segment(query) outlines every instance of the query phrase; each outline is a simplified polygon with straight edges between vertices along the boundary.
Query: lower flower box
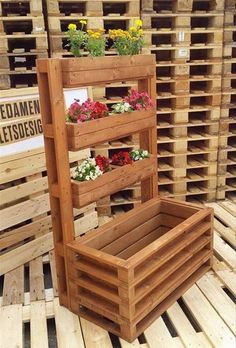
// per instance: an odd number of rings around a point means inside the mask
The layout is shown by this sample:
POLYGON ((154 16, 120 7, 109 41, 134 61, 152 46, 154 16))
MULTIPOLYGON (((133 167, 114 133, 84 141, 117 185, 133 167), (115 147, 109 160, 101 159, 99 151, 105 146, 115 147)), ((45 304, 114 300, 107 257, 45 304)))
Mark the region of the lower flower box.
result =
POLYGON ((156 167, 156 160, 155 156, 151 155, 150 158, 143 159, 124 166, 118 167, 106 173, 94 180, 80 182, 78 181, 72 180, 72 188, 73 206, 79 208, 84 206, 92 202, 97 201, 102 198, 117 192, 133 184, 151 176, 157 174, 155 173, 156 167))
POLYGON ((93 146, 111 140, 127 136, 155 126, 156 122, 156 117, 155 119, 156 111, 152 108, 146 110, 136 111, 128 113, 118 114, 111 115, 100 119, 92 120, 77 124, 75 123, 66 123, 68 143, 69 150, 77 150, 93 146))
POLYGON ((154 198, 97 229, 90 232, 78 240, 67 244, 67 251, 69 266, 69 275, 70 309, 77 314, 93 322, 111 332, 131 342, 137 337, 207 271, 211 268, 212 256, 212 209, 175 201, 170 199, 154 198))

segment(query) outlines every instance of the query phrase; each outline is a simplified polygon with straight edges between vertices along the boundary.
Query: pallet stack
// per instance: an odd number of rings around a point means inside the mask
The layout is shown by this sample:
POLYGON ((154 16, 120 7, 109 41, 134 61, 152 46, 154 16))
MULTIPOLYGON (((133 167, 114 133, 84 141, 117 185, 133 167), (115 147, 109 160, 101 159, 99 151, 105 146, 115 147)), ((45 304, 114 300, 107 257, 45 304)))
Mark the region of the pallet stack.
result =
POLYGON ((224 0, 210 1, 184 0, 168 1, 158 0, 152 1, 142 0, 142 17, 144 25, 146 41, 152 52, 156 54, 157 68, 157 111, 158 135, 159 185, 160 193, 166 196, 189 200, 214 200, 216 193, 218 131, 220 115, 222 52, 224 0))
POLYGON ((37 85, 35 62, 37 58, 43 58, 48 56, 47 31, 46 33, 45 28, 42 5, 42 0, 26 0, 20 1, 4 0, 0 0, 0 85, 0 89, 8 89, 14 87, 31 87, 37 85))
POLYGON ((225 6, 224 29, 223 69, 222 76, 222 98, 220 124, 219 141, 218 164, 217 199, 224 199, 230 196, 235 196, 236 190, 236 0, 227 0, 225 6))

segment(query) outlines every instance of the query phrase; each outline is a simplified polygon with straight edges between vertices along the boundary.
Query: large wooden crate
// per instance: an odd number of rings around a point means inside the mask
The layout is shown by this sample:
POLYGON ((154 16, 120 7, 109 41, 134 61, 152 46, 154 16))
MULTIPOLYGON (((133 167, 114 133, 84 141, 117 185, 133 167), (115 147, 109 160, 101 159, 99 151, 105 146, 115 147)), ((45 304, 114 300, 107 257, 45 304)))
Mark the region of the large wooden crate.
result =
POLYGON ((210 268, 212 252, 212 220, 211 209, 200 208, 196 206, 176 202, 166 199, 155 198, 109 223, 89 233, 78 241, 73 242, 67 245, 67 250, 69 257, 69 284, 72 297, 71 308, 74 312, 96 323, 111 332, 131 342, 146 329, 154 319, 161 315, 173 302, 210 268))
MULTIPOLYGON (((103 126, 108 139, 113 139, 130 134, 139 133, 140 147, 152 154, 149 158, 131 166, 127 165, 103 176, 90 183, 75 183, 70 176, 68 153, 68 148, 75 150, 85 147, 80 125, 73 125, 76 142, 70 141, 71 134, 65 120, 65 108, 63 96, 63 88, 103 84, 133 79, 138 81, 138 91, 146 91, 154 101, 156 90, 155 61, 153 55, 139 55, 130 57, 112 57, 39 60, 37 65, 48 174, 57 271, 60 302, 71 310, 127 340, 132 341, 158 316, 186 290, 207 270, 211 267, 212 255, 212 213, 211 209, 157 198, 157 161, 152 160, 157 157, 156 116, 154 112, 138 111, 136 117, 143 116, 143 127, 132 119, 126 130, 124 123, 110 131, 103 126), (141 179, 141 188, 142 204, 123 216, 75 241, 72 212, 74 207, 80 207, 88 203, 134 183, 141 179)), ((93 132, 88 132, 87 146, 104 142, 104 132, 99 133, 99 128, 94 127, 93 132)), ((129 122, 129 115, 104 118, 101 124, 113 122, 117 118, 125 116, 129 122)), ((83 128, 90 128, 89 123, 83 128)))

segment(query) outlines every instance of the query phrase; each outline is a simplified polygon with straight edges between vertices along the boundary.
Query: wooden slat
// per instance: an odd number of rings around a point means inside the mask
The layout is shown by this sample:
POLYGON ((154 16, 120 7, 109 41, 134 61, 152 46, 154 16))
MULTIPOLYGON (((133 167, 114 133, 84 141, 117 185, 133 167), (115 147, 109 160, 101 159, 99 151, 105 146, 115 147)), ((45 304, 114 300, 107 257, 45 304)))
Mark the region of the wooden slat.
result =
POLYGON ((56 324, 57 338, 58 348, 70 347, 71 348, 76 348, 80 347, 83 348, 85 347, 81 330, 79 318, 74 314, 67 309, 59 305, 58 299, 55 299, 54 302, 55 320, 56 324))
POLYGON ((13 348, 17 347, 19 348, 23 348, 23 341, 22 318, 22 305, 20 304, 16 304, 12 305, 0 307, 1 326, 0 345, 1 348, 13 348))
POLYGON ((163 319, 161 317, 155 321, 150 327, 145 330, 144 334, 150 348, 154 348, 158 347, 167 348, 173 347, 174 348, 180 347, 185 345, 181 344, 176 344, 167 328, 164 323, 163 319))
POLYGON ((30 308, 30 340, 31 348, 44 348, 48 347, 48 334, 47 329, 46 310, 46 306, 45 301, 36 301, 31 303, 30 308))
POLYGON ((6 273, 4 277, 3 298, 3 305, 18 304, 22 304, 24 301, 24 268, 21 264, 21 266, 10 272, 6 273))
POLYGON ((31 261, 30 260, 29 267, 30 287, 30 295, 31 301, 34 301, 41 300, 45 299, 44 287, 44 283, 43 266, 42 256, 41 256, 37 258, 31 261))
POLYGON ((48 212, 50 208, 49 207, 49 198, 48 194, 44 194, 40 196, 35 198, 30 199, 25 202, 20 203, 16 205, 1 210, 0 215, 0 229, 4 230, 5 229, 18 224, 22 222, 42 214, 48 212))
POLYGON ((184 346, 188 347, 197 348, 203 347, 206 348, 210 348, 212 347, 210 343, 204 335, 199 335, 194 329, 185 315, 178 303, 176 302, 175 304, 170 307, 167 311, 167 313, 175 329, 183 342, 184 346))
POLYGON ((214 208, 214 212, 215 216, 221 220, 226 226, 228 226, 234 230, 236 229, 236 218, 233 216, 227 211, 219 205, 216 203, 207 203, 207 206, 214 208))
POLYGON ((196 283, 200 289, 204 294, 210 302, 217 312, 222 318, 230 329, 231 329, 236 337, 236 322, 235 320, 236 306, 230 298, 226 294, 222 289, 217 281, 214 277, 209 275, 205 275, 196 283))
POLYGON ((183 299, 194 316, 202 330, 205 332, 209 340, 215 348, 227 347, 231 348, 235 347, 235 337, 227 326, 210 304, 199 289, 195 285, 183 295, 183 299))
POLYGON ((214 234, 214 249, 217 254, 233 269, 236 269, 236 255, 234 250, 227 244, 216 234, 214 234))
POLYGON ((53 249, 53 244, 52 233, 48 233, 50 234, 45 235, 34 240, 18 248, 0 256, 0 275, 5 273, 43 254, 53 249))
POLYGON ((90 322, 85 319, 81 318, 80 320, 85 344, 86 347, 103 348, 112 348, 112 344, 109 336, 107 331, 90 322))

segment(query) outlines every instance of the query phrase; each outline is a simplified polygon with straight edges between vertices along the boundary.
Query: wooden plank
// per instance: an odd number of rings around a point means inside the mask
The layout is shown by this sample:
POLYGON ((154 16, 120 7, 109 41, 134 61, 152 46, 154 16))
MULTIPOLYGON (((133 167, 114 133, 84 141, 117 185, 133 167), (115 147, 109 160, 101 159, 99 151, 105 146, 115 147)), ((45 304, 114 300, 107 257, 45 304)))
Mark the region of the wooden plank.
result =
POLYGON ((3 348, 23 348, 23 339, 22 316, 22 305, 20 304, 13 304, 15 305, 3 306, 5 307, 0 307, 1 327, 2 334, 0 336, 0 347, 3 348))
POLYGON ((70 347, 71 348, 79 348, 77 347, 85 348, 79 318, 74 314, 64 307, 60 306, 58 299, 54 299, 54 306, 55 318, 57 337, 58 348, 70 347))
POLYGON ((229 268, 235 269, 236 267, 236 254, 234 250, 226 243, 216 234, 214 234, 214 249, 215 251, 219 256, 222 259, 231 267, 229 268))
POLYGON ((227 226, 228 226, 234 230, 236 229, 236 218, 233 216, 227 211, 219 205, 216 203, 207 203, 206 205, 210 207, 214 208, 214 213, 216 217, 220 220, 227 226))
POLYGON ((108 332, 94 324, 82 318, 80 318, 81 325, 84 339, 85 347, 102 348, 112 348, 112 345, 108 332))
POLYGON ((224 239, 229 242, 232 246, 236 248, 236 229, 235 231, 228 227, 227 227, 220 222, 219 220, 215 219, 214 220, 214 228, 223 238, 224 239))
POLYGON ((120 341, 121 348, 144 348, 142 344, 141 346, 139 342, 137 338, 134 342, 130 343, 128 343, 128 342, 122 339, 118 340, 120 341))
POLYGON ((41 191, 46 190, 48 186, 47 181, 47 177, 43 177, 29 182, 6 189, 1 191, 1 203, 2 205, 8 203, 13 202, 21 198, 23 198, 35 193, 37 193, 41 191))
POLYGON ((177 301, 175 304, 170 307, 167 311, 167 313, 174 327, 182 341, 185 347, 200 348, 202 347, 207 348, 211 348, 212 346, 208 340, 207 339, 205 335, 199 335, 194 329, 179 305, 177 301))
POLYGON ((45 301, 36 301, 31 303, 30 308, 30 338, 31 348, 44 348, 48 347, 48 334, 47 329, 46 310, 46 306, 45 301))
POLYGON ((31 261, 30 260, 29 267, 30 287, 30 295, 31 301, 34 301, 41 300, 45 299, 44 286, 44 278, 43 269, 42 256, 41 256, 37 258, 31 261))
POLYGON ((58 286, 56 270, 55 255, 55 254, 54 250, 50 250, 52 251, 49 251, 50 268, 51 270, 52 282, 54 295, 55 297, 58 296, 58 286))
POLYGON ((190 289, 183 295, 183 299, 186 304, 201 328, 203 330, 214 347, 219 348, 225 347, 234 348, 235 346, 235 338, 230 330, 205 297, 195 284, 191 289, 190 289))
POLYGON ((14 269, 23 264, 53 249, 53 244, 52 233, 48 234, 40 237, 18 248, 0 256, 0 275, 8 272, 13 269, 14 269))
POLYGON ((164 348, 168 348, 172 347, 174 348, 184 346, 183 344, 177 346, 175 343, 162 318, 161 317, 158 319, 151 325, 145 330, 144 334, 148 344, 150 348, 155 348, 159 347, 164 348))
POLYGON ((236 218, 236 204, 230 201, 226 201, 228 200, 222 202, 218 202, 218 206, 219 205, 229 212, 232 215, 236 218))
POLYGON ((17 304, 23 304, 24 300, 24 267, 23 265, 5 274, 4 278, 3 295, 3 300, 2 304, 4 305, 17 304))
POLYGON ((51 224, 51 217, 49 216, 45 218, 42 218, 36 221, 23 226, 4 233, 0 235, 0 249, 3 249, 13 245, 19 242, 23 241, 28 238, 36 236, 46 232, 50 230, 51 224))
POLYGON ((236 336, 236 322, 235 320, 236 306, 226 293, 222 289, 220 285, 212 275, 207 274, 201 278, 197 283, 198 286, 203 293, 217 312, 236 336))
POLYGON ((235 272, 232 272, 234 271, 227 269, 229 270, 225 270, 219 271, 217 270, 215 271, 217 275, 220 279, 231 292, 236 296, 236 285, 235 276, 235 272))
POLYGON ((4 230, 5 229, 15 225, 20 224, 19 223, 37 216, 47 212, 50 210, 49 203, 49 196, 48 194, 44 194, 40 196, 35 198, 30 199, 26 201, 7 208, 1 210, 0 215, 0 229, 4 230))

